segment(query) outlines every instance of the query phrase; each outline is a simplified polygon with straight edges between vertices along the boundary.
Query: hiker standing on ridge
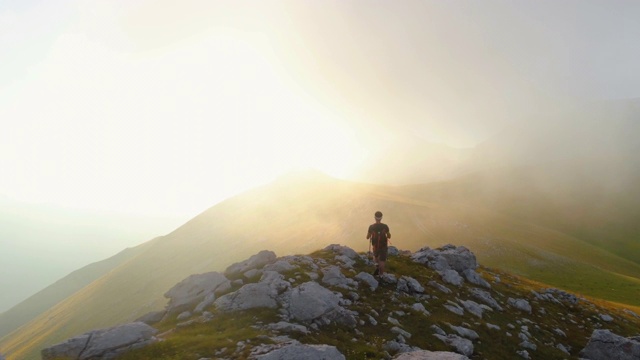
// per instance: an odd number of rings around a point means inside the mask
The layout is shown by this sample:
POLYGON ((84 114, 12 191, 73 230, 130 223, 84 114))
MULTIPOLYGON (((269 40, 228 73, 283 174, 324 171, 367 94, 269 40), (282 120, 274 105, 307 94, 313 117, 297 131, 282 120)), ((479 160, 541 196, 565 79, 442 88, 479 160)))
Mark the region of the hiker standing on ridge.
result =
POLYGON ((373 275, 377 275, 382 276, 384 273, 384 268, 387 257, 388 247, 388 241, 391 237, 388 225, 381 223, 383 214, 379 211, 376 211, 375 216, 375 223, 369 226, 366 238, 371 239, 371 243, 376 264, 376 269, 373 275))

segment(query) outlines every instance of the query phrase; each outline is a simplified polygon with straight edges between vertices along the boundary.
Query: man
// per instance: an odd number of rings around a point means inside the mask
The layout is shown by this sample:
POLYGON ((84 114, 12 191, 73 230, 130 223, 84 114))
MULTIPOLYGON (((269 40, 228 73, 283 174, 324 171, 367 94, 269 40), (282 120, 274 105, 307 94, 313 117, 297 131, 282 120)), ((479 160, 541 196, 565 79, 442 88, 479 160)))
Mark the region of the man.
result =
POLYGON ((371 239, 375 261, 377 265, 376 269, 373 275, 377 275, 382 276, 384 273, 384 268, 387 257, 388 241, 391 237, 388 225, 381 223, 383 214, 379 211, 376 211, 375 215, 375 223, 369 226, 369 227, 366 239, 371 239))

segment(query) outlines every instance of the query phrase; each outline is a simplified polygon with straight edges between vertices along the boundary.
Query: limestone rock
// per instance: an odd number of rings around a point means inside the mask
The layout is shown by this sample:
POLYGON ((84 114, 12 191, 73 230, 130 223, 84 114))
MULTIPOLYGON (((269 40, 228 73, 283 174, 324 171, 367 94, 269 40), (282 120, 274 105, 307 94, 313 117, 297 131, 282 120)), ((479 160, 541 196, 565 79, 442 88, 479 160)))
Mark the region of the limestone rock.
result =
POLYGON ((531 313, 532 309, 531 306, 527 300, 523 299, 518 299, 508 298, 507 303, 511 306, 522 311, 529 313, 531 313))
POLYGON ((253 308, 270 308, 275 309, 278 305, 277 300, 278 292, 267 283, 263 282, 258 283, 252 283, 245 285, 241 288, 233 293, 227 294, 214 301, 214 305, 220 310, 225 312, 246 310, 253 308))
POLYGON ((415 279, 408 276, 402 276, 398 281, 397 286, 397 290, 403 292, 410 294, 424 293, 424 287, 415 279))
POLYGON ((473 269, 467 269, 463 271, 463 274, 467 281, 468 281, 473 284, 487 288, 491 288, 491 285, 485 280, 473 269))
POLYGON ((248 259, 244 261, 232 264, 225 270, 224 274, 228 277, 233 277, 246 272, 252 269, 259 269, 270 263, 274 262, 276 259, 276 254, 272 251, 263 250, 257 254, 252 256, 248 259))
POLYGON ((444 336, 438 334, 434 334, 435 338, 436 337, 448 345, 454 348, 457 353, 467 356, 467 357, 472 355, 474 351, 474 347, 471 341, 463 338, 456 335, 451 334, 444 336))
POLYGON ((340 299, 334 293, 315 282, 308 282, 300 285, 289 292, 288 296, 289 314, 292 319, 303 321, 310 321, 320 317, 339 307, 339 303, 340 299))
POLYGON ((223 275, 217 272, 211 272, 207 273, 191 275, 177 284, 163 295, 170 299, 167 305, 167 314, 177 314, 187 310, 191 310, 209 294, 215 293, 221 286, 229 286, 229 280, 223 275))
MULTIPOLYGON (((295 269, 295 268, 292 264, 285 260, 279 260, 274 263, 269 264, 263 267, 263 271, 272 271, 276 272, 281 273, 295 269)), ((253 269, 251 270, 255 270, 257 269, 253 269)))
POLYGON ((60 358, 71 358, 79 360, 98 359, 104 360, 113 359, 125 352, 151 344, 157 340, 154 336, 158 331, 142 322, 136 322, 106 329, 95 330, 73 338, 61 343, 42 350, 41 354, 43 360, 48 360, 60 358))
POLYGON ((461 336, 471 340, 475 340, 479 339, 479 335, 473 330, 464 327, 449 325, 449 327, 461 336))
POLYGON ((488 305, 492 308, 496 310, 502 311, 503 309, 498 303, 491 295, 490 293, 484 290, 476 288, 471 289, 471 291, 473 297, 488 305))
POLYGON ((297 324, 292 324, 287 322, 281 321, 281 322, 270 324, 267 327, 268 329, 283 332, 289 333, 296 332, 306 334, 309 332, 306 326, 301 325, 297 324))
POLYGON ((135 320, 137 322, 142 322, 151 325, 155 324, 161 321, 164 317, 166 313, 166 310, 160 310, 162 311, 158 311, 150 312, 142 316, 135 320))
POLYGON ((345 360, 345 356, 340 353, 334 346, 324 345, 316 345, 292 344, 257 357, 260 360, 281 360, 296 359, 319 360, 345 360))
POLYGON ((370 274, 364 272, 360 272, 359 274, 355 276, 355 279, 362 282, 366 283, 371 289, 372 291, 376 290, 379 284, 377 280, 370 274))
POLYGON ((481 305, 471 300, 468 300, 464 301, 460 301, 460 302, 467 311, 476 316, 481 319, 483 315, 483 310, 484 310, 481 305))
POLYGON ((452 292, 450 289, 445 286, 441 284, 436 282, 437 281, 430 280, 428 283, 428 285, 433 287, 444 293, 448 294, 452 292))
POLYGON ((448 283, 457 286, 462 286, 464 279, 455 271, 451 269, 447 269, 439 271, 438 272, 445 283, 448 283))
POLYGON ((344 246, 337 244, 332 244, 328 246, 323 250, 331 251, 339 255, 342 255, 346 256, 351 259, 355 259, 359 257, 359 256, 356 251, 346 246, 344 246))
POLYGON ((339 267, 335 266, 331 266, 323 271, 323 275, 322 282, 328 285, 335 286, 348 289, 354 286, 356 286, 356 282, 352 279, 346 277, 341 271, 339 267))
POLYGON ((589 360, 608 360, 612 359, 623 360, 636 360, 640 359, 640 341, 620 336, 615 334, 608 330, 599 329, 594 331, 586 347, 580 353, 580 357, 589 360))
POLYGON ((411 256, 414 261, 424 264, 428 267, 435 270, 440 271, 449 269, 461 273, 468 269, 475 270, 478 266, 475 255, 464 246, 457 247, 453 245, 447 245, 437 249, 433 250, 428 247, 420 249, 411 256))
POLYGON ((438 351, 433 352, 425 350, 420 350, 416 351, 406 352, 398 355, 393 358, 395 360, 469 360, 469 357, 459 354, 450 352, 438 351))

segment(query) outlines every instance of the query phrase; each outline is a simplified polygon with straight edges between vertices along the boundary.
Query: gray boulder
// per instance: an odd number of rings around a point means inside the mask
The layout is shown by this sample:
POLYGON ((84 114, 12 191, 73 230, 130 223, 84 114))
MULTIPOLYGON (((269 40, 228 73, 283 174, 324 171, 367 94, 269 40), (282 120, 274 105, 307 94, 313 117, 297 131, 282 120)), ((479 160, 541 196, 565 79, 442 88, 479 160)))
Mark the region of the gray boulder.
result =
POLYGON ((518 299, 508 298, 507 303, 511 306, 515 308, 525 312, 530 313, 532 312, 532 308, 528 301, 524 299, 518 299))
POLYGON ((467 356, 451 352, 437 351, 418 350, 418 351, 405 352, 394 357, 393 359, 398 360, 470 360, 467 356))
POLYGON ((435 336, 446 344, 450 346, 458 353, 467 356, 467 357, 472 355, 474 351, 474 347, 471 341, 463 338, 456 335, 451 334, 444 336, 437 334, 432 335, 435 336))
MULTIPOLYGON (((285 260, 279 260, 274 263, 264 266, 263 270, 266 271, 272 271, 280 273, 292 270, 296 268, 289 262, 285 260)), ((254 270, 258 270, 256 269, 251 269, 254 270)))
POLYGON ((473 284, 487 288, 491 288, 491 285, 478 274, 475 270, 471 269, 467 269, 463 271, 463 274, 467 281, 468 281, 473 284))
POLYGON ((162 311, 158 311, 150 312, 142 316, 135 320, 137 322, 142 322, 151 325, 155 324, 161 321, 164 317, 166 313, 166 310, 160 310, 162 311))
POLYGON ((361 282, 365 283, 370 287, 372 291, 376 290, 379 284, 377 280, 371 274, 363 272, 360 272, 359 274, 355 276, 355 279, 361 282))
POLYGON ((400 253, 399 249, 397 247, 393 246, 388 246, 388 256, 398 256, 400 253))
POLYGON ((464 327, 449 325, 449 327, 461 336, 471 340, 475 340, 479 339, 479 335, 473 330, 464 327))
POLYGON ((308 282, 302 284, 288 292, 289 315, 293 319, 304 321, 311 321, 320 317, 340 307, 339 304, 340 299, 337 295, 315 282, 308 282))
POLYGON ((355 259, 359 256, 356 251, 346 246, 344 246, 337 244, 332 244, 328 246, 323 250, 331 251, 339 255, 343 255, 346 256, 351 259, 355 259))
POLYGON ((154 336, 157 332, 157 330, 140 321, 111 328, 92 331, 76 337, 42 350, 41 355, 43 360, 49 360, 61 358, 71 358, 79 360, 97 359, 104 360, 110 360, 128 351, 143 347, 157 341, 154 336))
POLYGON ((228 277, 234 277, 244 273, 252 269, 260 269, 266 265, 275 261, 276 259, 276 254, 272 251, 263 250, 257 254, 252 256, 248 259, 244 261, 232 264, 225 270, 224 274, 228 277))
POLYGON ((215 300, 214 304, 217 309, 225 312, 246 310, 253 308, 270 308, 275 309, 279 305, 276 299, 278 296, 278 292, 267 283, 262 282, 258 283, 253 283, 245 285, 237 291, 223 296, 215 300))
POLYGON ((357 286, 357 283, 352 279, 348 278, 342 274, 341 269, 336 266, 331 266, 322 271, 324 276, 323 275, 322 282, 325 284, 339 287, 349 289, 352 287, 357 286))
POLYGON ((599 329, 594 331, 586 347, 580 353, 580 358, 591 360, 608 360, 612 359, 621 360, 636 360, 640 359, 640 341, 634 339, 626 338, 615 334, 608 330, 599 329))
POLYGON ((462 274, 467 269, 475 270, 478 266, 476 258, 474 254, 464 246, 457 247, 449 244, 435 250, 425 247, 417 251, 411 256, 414 261, 423 264, 432 269, 439 271, 450 269, 462 274))
MULTIPOLYGON (((479 318, 482 318, 484 309, 481 305, 471 300, 460 300, 460 302, 465 309, 466 310, 479 318)), ((488 306, 485 307, 488 308, 488 306)))
POLYGON ((424 293, 424 288, 416 279, 406 276, 402 276, 397 283, 397 291, 404 292, 409 294, 424 293))
POLYGON ((229 280, 223 275, 217 272, 210 272, 208 273, 191 275, 177 284, 163 295, 169 299, 167 306, 167 314, 176 314, 187 310, 191 310, 201 302, 202 302, 207 295, 213 294, 220 289, 230 287, 229 280))
POLYGON ((433 287, 444 293, 448 294, 452 292, 450 289, 443 285, 432 280, 431 279, 428 283, 428 285, 433 287))
POLYGON ((309 332, 307 328, 307 327, 297 324, 292 324, 287 322, 281 321, 281 322, 269 324, 267 327, 268 329, 281 332, 290 333, 296 332, 306 334, 309 332))
POLYGON ((334 346, 324 345, 316 345, 292 344, 270 352, 264 355, 257 356, 257 359, 262 360, 289 360, 296 359, 319 360, 345 360, 345 356, 340 353, 334 346))
POLYGON ((474 289, 471 289, 471 295, 478 300, 488 305, 492 308, 499 311, 502 311, 503 309, 496 300, 492 297, 490 293, 484 290, 476 288, 472 288, 474 289))
POLYGON ((464 279, 455 271, 451 269, 447 269, 439 271, 438 272, 445 283, 448 283, 457 286, 462 286, 464 279))

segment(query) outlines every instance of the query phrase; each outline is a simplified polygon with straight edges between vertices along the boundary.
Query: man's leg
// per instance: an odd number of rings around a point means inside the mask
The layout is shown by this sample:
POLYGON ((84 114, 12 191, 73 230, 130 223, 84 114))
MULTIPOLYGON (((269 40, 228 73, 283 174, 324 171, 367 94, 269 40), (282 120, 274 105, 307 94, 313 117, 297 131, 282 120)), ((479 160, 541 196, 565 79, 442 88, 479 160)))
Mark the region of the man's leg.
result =
POLYGON ((385 272, 385 261, 381 260, 378 262, 378 266, 379 274, 381 277, 385 272))

